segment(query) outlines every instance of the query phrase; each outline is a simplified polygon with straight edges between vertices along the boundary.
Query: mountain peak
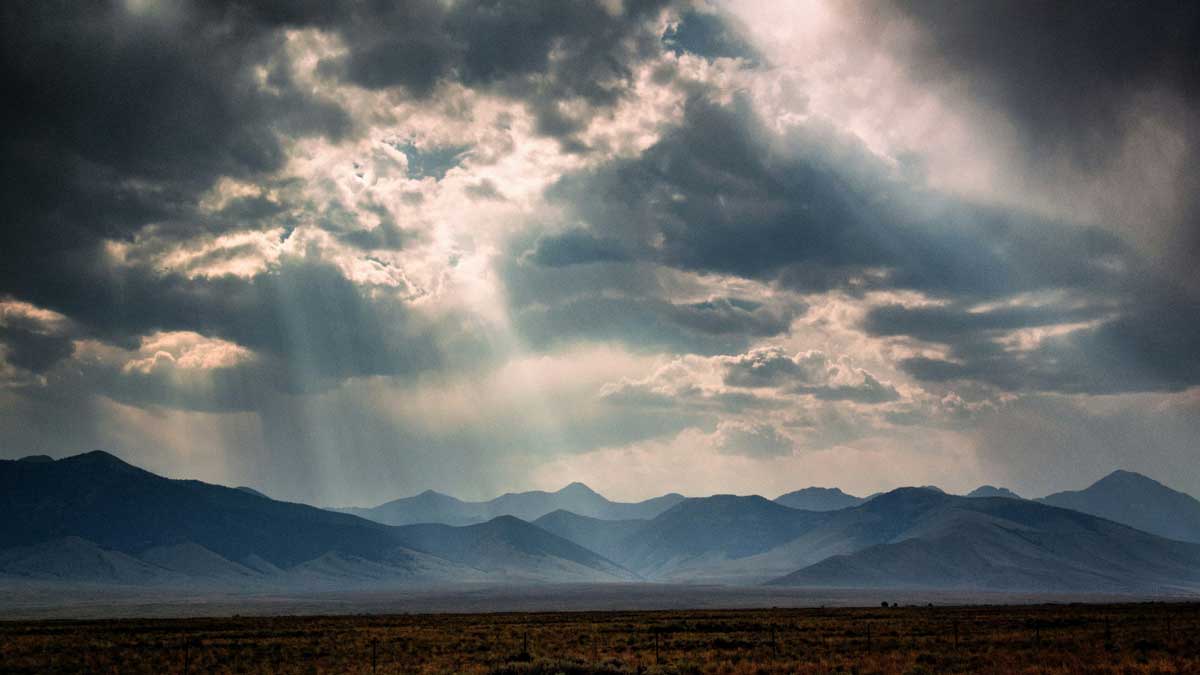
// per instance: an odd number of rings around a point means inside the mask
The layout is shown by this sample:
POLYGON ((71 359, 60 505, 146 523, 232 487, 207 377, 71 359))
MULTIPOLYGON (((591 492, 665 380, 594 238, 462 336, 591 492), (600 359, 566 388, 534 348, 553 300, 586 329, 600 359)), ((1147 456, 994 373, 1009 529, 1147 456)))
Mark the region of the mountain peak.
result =
POLYGON ((775 502, 794 509, 814 511, 830 511, 855 506, 862 503, 862 499, 844 492, 836 487, 808 487, 781 495, 774 500, 775 502))
POLYGON ((803 495, 807 494, 818 495, 846 495, 843 491, 836 487, 823 487, 811 486, 790 492, 785 494, 790 495, 803 495))
POLYGON ((1185 493, 1172 489, 1153 479, 1132 471, 1116 470, 1082 490, 1055 493, 1042 498, 1042 502, 1103 517, 1157 535, 1188 542, 1200 542, 1200 501, 1185 493))
POLYGON ((584 483, 575 481, 569 484, 558 491, 558 494, 565 495, 576 495, 601 496, 584 483))
POLYGON ((921 486, 923 487, 902 487, 877 495, 866 502, 864 506, 875 510, 884 509, 924 509, 943 503, 952 498, 938 488, 921 486))
POLYGON ((1096 484, 1108 482, 1136 483, 1134 482, 1159 484, 1158 481, 1136 472, 1121 469, 1114 471, 1097 481, 1096 484))
POLYGON ((1177 492, 1154 479, 1139 473, 1122 469, 1118 469, 1098 480, 1086 489, 1123 489, 1146 490, 1164 490, 1172 492, 1177 492))
POLYGON ((135 469, 135 466, 106 451, 97 449, 69 457, 59 460, 65 462, 82 462, 112 467, 135 469))
POLYGON ((411 499, 430 500, 456 500, 456 498, 441 492, 431 489, 427 489, 411 498, 411 499))
POLYGON ((970 498, 993 497, 1000 497, 1014 499, 1021 499, 1021 497, 1011 490, 1007 488, 994 486, 989 484, 981 486, 970 492, 966 496, 970 498))
POLYGON ((55 460, 48 455, 41 454, 37 455, 31 455, 20 458, 16 461, 27 463, 51 463, 55 460))

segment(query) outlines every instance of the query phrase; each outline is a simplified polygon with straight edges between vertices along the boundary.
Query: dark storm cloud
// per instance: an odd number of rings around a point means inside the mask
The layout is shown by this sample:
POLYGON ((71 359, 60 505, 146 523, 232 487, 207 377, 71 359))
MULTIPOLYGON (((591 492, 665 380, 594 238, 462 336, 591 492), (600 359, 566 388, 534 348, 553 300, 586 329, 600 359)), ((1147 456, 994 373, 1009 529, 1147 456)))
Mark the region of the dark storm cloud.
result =
POLYGON ((1188 289, 1145 279, 1156 275, 1132 269, 1121 286, 1084 308, 1021 308, 969 313, 958 307, 933 310, 877 309, 867 319, 865 329, 878 335, 905 334, 950 346, 950 360, 915 358, 901 364, 914 376, 929 381, 979 380, 1009 390, 1041 390, 1088 393, 1183 389, 1200 383, 1200 326, 1195 319, 1198 304, 1193 272, 1200 249, 1200 203, 1195 176, 1200 175, 1200 101, 1200 7, 1194 3, 1005 3, 901 2, 880 14, 886 20, 895 11, 916 22, 921 34, 909 56, 915 76, 926 82, 946 81, 965 86, 969 96, 997 110, 1015 125, 1032 166, 1061 155, 1086 172, 1102 172, 1145 120, 1180 125, 1169 130, 1174 143, 1183 144, 1183 161, 1171 188, 1182 205, 1173 222, 1138 221, 1139 229, 1163 230, 1167 248, 1159 268, 1179 268, 1178 278, 1188 289), (1091 320, 1096 324, 1048 339, 1029 351, 1004 349, 996 341, 1006 330, 1091 320), (1179 115, 1165 122, 1154 117, 1164 105, 1179 115))
POLYGON ((60 361, 71 356, 74 351, 74 345, 69 336, 44 332, 33 326, 10 323, 0 325, 0 350, 3 360, 13 366, 27 370, 33 373, 42 373, 60 361))
POLYGON ((8 96, 2 133, 5 173, 3 204, 10 217, 3 234, 6 254, 52 254, 58 247, 86 245, 98 237, 122 237, 146 223, 190 212, 196 195, 219 176, 249 177, 280 168, 284 156, 279 134, 343 136, 351 130, 348 118, 335 104, 300 91, 290 80, 288 62, 280 50, 281 38, 266 26, 246 19, 237 8, 165 7, 149 16, 131 15, 119 5, 46 2, 5 5, 3 75, 8 96), (255 68, 265 68, 268 87, 256 83, 255 68))
POLYGON ((1003 109, 1027 136, 1028 148, 1035 153, 1067 149, 1082 165, 1093 166, 1104 161, 1133 120, 1127 113, 1136 97, 1162 88, 1183 96, 1194 109, 1200 101, 1200 54, 1195 47, 1200 37, 1200 5, 1189 2, 1071 2, 965 3, 952 0, 900 0, 889 9, 873 8, 885 17, 894 11, 915 21, 922 31, 914 52, 916 75, 927 80, 946 78, 965 83, 971 96, 1003 109))
POLYGON ((280 357, 292 367, 309 368, 317 376, 343 376, 415 372, 438 367, 442 361, 438 340, 431 327, 415 326, 401 302, 373 299, 368 291, 347 280, 336 268, 318 263, 286 262, 276 271, 260 273, 247 281, 232 278, 198 281, 175 280, 170 286, 158 286, 146 293, 144 306, 174 308, 155 317, 149 314, 144 318, 170 324, 153 327, 189 330, 226 339, 252 349, 280 357))
POLYGON ((512 240, 500 268, 515 328, 527 343, 538 348, 581 341, 617 341, 639 351, 664 349, 681 353, 724 354, 742 352, 755 340, 787 333, 793 321, 808 309, 795 299, 756 300, 739 294, 722 295, 719 289, 706 292, 710 297, 702 301, 680 301, 680 290, 693 297, 698 293, 692 281, 670 278, 657 265, 632 259, 639 253, 631 244, 614 238, 598 237, 589 231, 569 230, 555 234, 528 232, 512 240))
MULTIPOLYGON (((138 268, 106 271, 110 276, 92 285, 90 294, 78 288, 65 295, 78 300, 62 308, 74 318, 70 330, 53 332, 7 319, 0 327, 0 341, 10 364, 47 375, 49 389, 93 391, 132 405, 149 405, 217 412, 257 409, 278 393, 312 393, 330 389, 350 377, 399 376, 477 366, 488 359, 490 352, 478 331, 454 315, 437 321, 413 316, 402 302, 350 282, 335 267, 315 261, 285 259, 278 269, 245 278, 230 276, 212 278, 154 274, 138 268), (64 363, 79 338, 96 338, 132 351, 140 348, 139 336, 182 331, 231 342, 252 351, 237 364, 191 369, 176 366, 172 359, 131 368, 124 363, 93 359, 64 363), (120 297, 107 296, 118 288, 120 297)), ((135 350, 125 360, 139 356, 135 350)))
MULTIPOLYGON (((1013 389, 1124 391, 1179 387, 1200 383, 1200 371, 1193 367, 1197 346, 1189 311, 1195 300, 1159 277, 1131 247, 1107 230, 1052 221, 1020 210, 980 205, 934 193, 895 176, 864 151, 843 140, 805 131, 772 140, 745 104, 717 105, 697 97, 688 104, 682 124, 637 158, 564 177, 549 193, 587 226, 539 241, 530 262, 562 266, 595 262, 598 241, 637 260, 694 272, 732 274, 803 291, 916 290, 949 303, 948 309, 878 309, 868 317, 867 330, 879 335, 906 335, 954 344, 955 362, 914 359, 903 363, 910 373, 924 380, 974 380, 1013 389), (1011 330, 1105 318, 1099 328, 1050 340, 1032 354, 1006 351, 995 340, 1011 330), (967 312, 970 305, 1044 291, 1063 292, 1084 302, 1055 302, 1046 307, 967 312)), ((891 392, 879 388, 863 392, 865 399, 889 400, 891 392)), ((813 395, 850 398, 850 393, 830 390, 813 395)))
MULTIPOLYGON (((8 95, 0 138, 4 170, 0 204, 7 218, 0 235, 0 293, 63 313, 75 322, 73 337, 95 337, 129 349, 152 330, 190 330, 232 341, 323 376, 413 372, 442 364, 433 326, 414 327, 402 305, 372 298, 332 268, 309 263, 287 264, 247 279, 190 277, 158 269, 145 257, 148 251, 168 252, 180 241, 234 231, 295 226, 294 215, 308 208, 279 176, 290 141, 310 135, 339 140, 357 131, 338 104, 294 83, 283 31, 311 27, 342 38, 346 56, 321 64, 321 73, 369 88, 394 88, 408 96, 427 97, 443 80, 486 89, 529 104, 547 133, 570 135, 596 109, 613 105, 626 93, 636 61, 662 51, 654 28, 665 3, 633 1, 613 15, 596 3, 417 2, 352 2, 149 4, 141 9, 129 3, 11 3, 4 6, 2 78, 8 95), (224 176, 279 189, 283 198, 239 197, 214 214, 200 210, 199 198, 224 176), (136 239, 138 259, 121 264, 107 252, 106 244, 136 239), (561 117, 558 102, 578 99, 586 103, 573 118, 561 117)), ((363 250, 403 248, 413 237, 380 208, 378 223, 365 227, 348 210, 316 214, 318 222, 342 241, 363 250)), ((5 337, 10 361, 35 370, 48 368, 69 352, 69 339, 8 326, 5 337)), ((462 154, 457 148, 409 153, 410 171, 437 178, 462 154)), ((196 255, 190 269, 253 253, 253 245, 241 244, 196 255)), ((501 187, 483 181, 467 190, 476 199, 503 199, 501 187)))
POLYGON ((774 146, 746 103, 719 106, 697 96, 688 103, 682 123, 639 157, 563 178, 550 192, 550 197, 570 206, 594 231, 576 230, 540 241, 538 251, 575 251, 578 262, 588 262, 585 243, 602 241, 609 250, 624 248, 634 257, 686 270, 732 274, 808 291, 904 288, 936 295, 990 297, 1049 287, 1106 288, 1121 281, 1110 263, 1127 259, 1130 250, 1118 238, 1101 230, 1064 226, 1022 213, 959 202, 925 192, 892 176, 884 166, 847 140, 817 135, 783 139, 786 150, 774 146))
MULTIPOLYGON (((918 26, 919 38, 902 54, 917 81, 927 85, 947 84, 1013 123, 1030 172, 1053 171, 1063 158, 1085 174, 1107 171, 1144 124, 1159 125, 1169 141, 1151 141, 1182 145, 1183 153, 1175 177, 1158 177, 1159 186, 1169 180, 1178 211, 1165 222, 1136 222, 1138 230, 1152 229, 1168 242, 1160 252, 1181 280, 1189 280, 1200 254, 1200 49, 1200 3, 1159 0, 1148 2, 1082 2, 966 3, 949 0, 902 0, 891 5, 871 5, 863 17, 880 30, 899 15, 918 26)), ((1141 172, 1158 169, 1145 163, 1134 170, 1141 172)))
POLYGON ((918 379, 935 382, 971 380, 986 383, 1006 390, 1101 394, 1144 391, 1181 391, 1200 383, 1200 302, 1184 297, 1146 299, 1143 304, 1125 308, 1119 315, 1045 340, 1029 350, 1005 349, 996 336, 984 331, 953 330, 939 335, 928 329, 913 332, 923 339, 940 342, 949 346, 951 359, 912 358, 901 361, 900 366, 918 379))
MULTIPOLYGON (((119 271, 104 251, 105 240, 128 241, 154 223, 152 238, 169 240, 236 229, 279 215, 282 205, 260 198, 233 199, 220 213, 200 214, 197 198, 221 176, 251 179, 277 171, 284 160, 284 137, 323 135, 337 140, 352 131, 349 119, 334 103, 296 88, 275 27, 241 6, 195 5, 148 6, 146 15, 133 14, 121 3, 8 3, 4 6, 2 75, 8 95, 0 138, 5 178, 0 189, 0 207, 7 216, 0 232, 0 292, 63 312, 76 321, 78 331, 130 347, 146 331, 192 324, 209 333, 231 331, 218 328, 240 281, 199 282, 160 273, 146 266, 119 271), (265 87, 257 81, 257 70, 265 73, 265 87)), ((28 361, 36 367, 67 348, 58 345, 46 355, 28 361)))
POLYGON ((863 328, 872 335, 887 336, 905 335, 929 341, 947 343, 959 337, 998 334, 1017 329, 1084 321, 1099 318, 1116 308, 1099 302, 1087 306, 1068 308, 1053 305, 1004 307, 980 311, 964 306, 932 306, 910 307, 894 304, 873 308, 865 317, 863 328))
POLYGON ((527 103, 534 115, 538 132, 576 143, 569 138, 584 127, 596 109, 612 106, 628 91, 636 62, 662 51, 654 30, 657 18, 668 3, 663 0, 633 0, 622 3, 622 13, 609 13, 602 3, 579 0, 549 3, 517 1, 474 0, 449 4, 430 1, 349 5, 337 29, 348 49, 348 54, 321 63, 323 73, 372 89, 400 87, 415 97, 429 96, 441 81, 456 81, 473 88, 487 88, 527 103), (582 99, 589 105, 578 113, 566 114, 558 103, 582 99))
POLYGON ((618 262, 631 260, 631 255, 618 240, 600 237, 585 231, 573 230, 551 237, 540 239, 529 258, 536 264, 549 267, 560 267, 597 262, 618 262))
POLYGON ((720 298, 698 303, 677 303, 650 297, 609 297, 602 295, 588 295, 552 305, 537 305, 516 309, 514 319, 522 337, 531 345, 541 348, 551 345, 579 341, 619 341, 636 350, 660 350, 704 354, 722 354, 744 350, 753 339, 782 334, 788 330, 797 308, 769 307, 729 298, 720 298))
POLYGON ((458 351, 458 357, 468 362, 480 354, 479 347, 468 331, 413 318, 403 302, 376 295, 346 279, 336 267, 315 261, 285 259, 277 268, 246 278, 231 275, 191 278, 175 273, 163 273, 143 267, 117 267, 98 261, 85 265, 83 261, 64 279, 32 289, 25 296, 39 306, 53 308, 73 319, 76 337, 92 337, 130 349, 138 346, 139 337, 160 331, 188 331, 233 342, 281 362, 287 389, 304 389, 312 379, 415 373, 443 366, 444 349, 458 351))

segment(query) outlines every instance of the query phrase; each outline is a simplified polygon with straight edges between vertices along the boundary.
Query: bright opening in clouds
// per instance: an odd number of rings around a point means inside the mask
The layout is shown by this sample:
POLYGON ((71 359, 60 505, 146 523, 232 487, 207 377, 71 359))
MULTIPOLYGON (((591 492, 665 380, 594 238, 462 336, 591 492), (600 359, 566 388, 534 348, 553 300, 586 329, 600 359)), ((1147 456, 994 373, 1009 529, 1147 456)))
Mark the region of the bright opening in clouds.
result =
POLYGON ((625 1, 526 3, 416 1, 381 3, 17 3, 3 9, 5 109, 0 257, 0 453, 6 458, 107 448, 157 473, 256 487, 278 498, 322 504, 371 504, 432 488, 470 499, 581 481, 614 499, 735 491, 773 495, 809 485, 835 485, 858 495, 909 483, 958 490, 992 482, 1028 495, 1081 487, 1119 467, 1144 472, 1196 494, 1200 403, 1200 66, 1193 43, 1200 5, 1115 3, 1061 4, 625 1))

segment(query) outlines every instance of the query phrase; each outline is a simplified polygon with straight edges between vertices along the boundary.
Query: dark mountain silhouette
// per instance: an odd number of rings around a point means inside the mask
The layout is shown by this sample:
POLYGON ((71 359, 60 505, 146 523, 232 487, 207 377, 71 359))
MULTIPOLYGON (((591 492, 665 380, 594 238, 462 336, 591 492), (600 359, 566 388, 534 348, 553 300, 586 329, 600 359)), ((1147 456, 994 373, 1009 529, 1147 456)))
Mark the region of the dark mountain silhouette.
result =
POLYGON ((1007 488, 988 485, 983 485, 970 492, 966 496, 971 498, 988 497, 1001 497, 1015 499, 1023 499, 1019 495, 1007 488))
POLYGON ((1189 495, 1171 489, 1141 474, 1117 470, 1083 490, 1054 493, 1039 500, 1044 503, 1096 515, 1148 532, 1180 541, 1200 542, 1200 501, 1189 495))
POLYGON ((151 548, 193 542, 233 562, 254 554, 279 567, 286 568, 334 550, 374 559, 405 555, 387 529, 372 522, 303 505, 279 502, 234 489, 195 481, 166 479, 128 464, 106 452, 96 451, 48 463, 0 462, 0 510, 9 515, 0 522, 0 548, 32 544, 54 538, 79 537, 106 549, 138 555, 151 548))
POLYGON ((415 532, 309 506, 276 501, 247 491, 194 481, 166 479, 133 466, 105 452, 97 451, 57 461, 0 461, 0 510, 7 516, 0 521, 0 575, 120 583, 180 583, 294 585, 340 585, 383 580, 396 583, 469 580, 518 578, 577 581, 620 580, 633 575, 565 540, 514 519, 468 528, 447 528, 418 537, 415 532))
POLYGON ((802 510, 815 511, 829 511, 856 506, 864 502, 863 498, 847 494, 836 488, 809 487, 779 496, 773 501, 788 507, 802 510))
POLYGON ((862 506, 839 513, 816 529, 835 530, 855 539, 850 551, 821 560, 773 582, 778 584, 835 587, 938 587, 1033 591, 1194 592, 1200 589, 1200 545, 1176 542, 1086 514, 1025 500, 956 497, 918 489, 901 489, 882 496, 862 506))
POLYGON ((612 502, 581 483, 575 482, 556 492, 534 491, 506 494, 486 502, 468 502, 430 490, 415 496, 399 499, 371 508, 346 508, 337 510, 391 525, 434 523, 461 525, 479 523, 504 515, 514 516, 523 520, 532 521, 556 510, 564 510, 589 517, 614 520, 651 518, 665 511, 685 498, 673 493, 636 503, 612 502))

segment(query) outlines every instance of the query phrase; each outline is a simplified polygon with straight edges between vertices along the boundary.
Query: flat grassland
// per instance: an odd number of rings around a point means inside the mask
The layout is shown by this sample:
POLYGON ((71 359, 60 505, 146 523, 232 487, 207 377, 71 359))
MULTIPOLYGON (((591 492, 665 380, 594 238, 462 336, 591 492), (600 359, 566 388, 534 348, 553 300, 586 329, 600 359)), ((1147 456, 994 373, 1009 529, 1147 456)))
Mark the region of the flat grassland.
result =
POLYGON ((0 622, 0 673, 297 673, 548 673, 725 673, 1200 673, 1200 603, 1133 603, 1110 605, 1060 605, 660 611, 259 617, 0 622))

